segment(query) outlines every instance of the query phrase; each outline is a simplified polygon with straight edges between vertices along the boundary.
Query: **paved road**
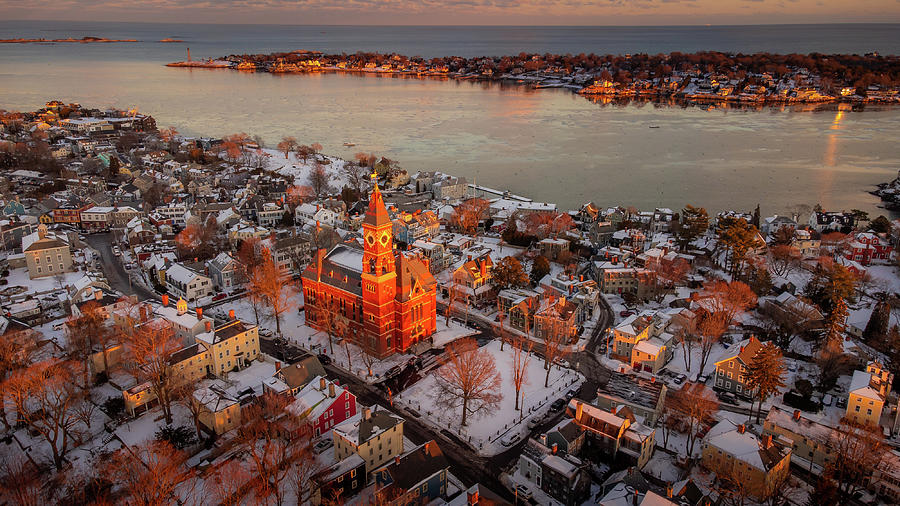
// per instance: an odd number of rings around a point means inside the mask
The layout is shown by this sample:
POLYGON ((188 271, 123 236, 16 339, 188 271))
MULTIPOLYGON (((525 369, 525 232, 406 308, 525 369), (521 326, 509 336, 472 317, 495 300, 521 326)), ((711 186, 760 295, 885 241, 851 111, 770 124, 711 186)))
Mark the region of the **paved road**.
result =
MULTIPOLYGON (((404 418, 404 434, 414 443, 418 445, 430 440, 436 440, 450 463, 452 473, 468 487, 476 483, 481 483, 508 500, 515 500, 511 494, 499 480, 500 471, 507 466, 518 453, 518 448, 513 448, 502 454, 489 458, 481 457, 466 445, 456 441, 420 422, 411 414, 402 409, 395 409, 385 397, 383 392, 378 388, 362 381, 358 378, 333 365, 324 366, 331 379, 336 378, 356 396, 359 403, 368 406, 377 405, 404 418)), ((270 340, 261 338, 260 347, 262 352, 277 358, 284 353, 299 355, 306 353, 299 348, 291 345, 279 345, 270 340)))
POLYGON ((85 242, 98 253, 101 267, 111 288, 127 295, 136 295, 143 300, 156 299, 160 296, 137 283, 131 283, 129 275, 124 268, 121 261, 112 253, 113 234, 108 232, 86 235, 85 242))

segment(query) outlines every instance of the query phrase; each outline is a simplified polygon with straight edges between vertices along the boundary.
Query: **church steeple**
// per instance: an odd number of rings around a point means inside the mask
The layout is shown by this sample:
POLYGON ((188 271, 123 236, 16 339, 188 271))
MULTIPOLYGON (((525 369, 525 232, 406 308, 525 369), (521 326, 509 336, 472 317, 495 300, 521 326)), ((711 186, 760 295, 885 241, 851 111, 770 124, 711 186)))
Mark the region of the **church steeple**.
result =
POLYGON ((381 193, 377 181, 377 173, 373 173, 372 178, 374 182, 374 189, 370 198, 368 207, 364 221, 364 225, 369 225, 377 228, 390 223, 390 219, 381 193))

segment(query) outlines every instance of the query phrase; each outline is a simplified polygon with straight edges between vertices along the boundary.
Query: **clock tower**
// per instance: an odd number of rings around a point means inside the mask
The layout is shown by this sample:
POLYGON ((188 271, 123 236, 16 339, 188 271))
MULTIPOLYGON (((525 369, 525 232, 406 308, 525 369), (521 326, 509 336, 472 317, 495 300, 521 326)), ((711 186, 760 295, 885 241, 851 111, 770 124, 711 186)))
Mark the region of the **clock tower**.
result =
POLYGON ((395 261, 392 236, 392 224, 376 181, 363 224, 364 252, 361 279, 362 285, 364 338, 368 340, 366 344, 380 357, 391 351, 397 344, 394 337, 394 328, 396 280, 395 261))

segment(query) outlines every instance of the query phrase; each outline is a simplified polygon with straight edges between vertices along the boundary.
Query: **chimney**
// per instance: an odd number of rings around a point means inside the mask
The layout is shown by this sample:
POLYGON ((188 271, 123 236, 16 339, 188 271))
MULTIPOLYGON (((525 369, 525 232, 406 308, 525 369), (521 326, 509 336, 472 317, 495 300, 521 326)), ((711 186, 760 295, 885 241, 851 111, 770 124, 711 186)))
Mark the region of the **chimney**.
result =
POLYGON ((96 301, 100 301, 102 300, 103 294, 102 290, 95 290, 94 293, 94 297, 96 301))
POLYGON ((369 420, 371 417, 371 408, 367 407, 363 409, 363 420, 369 420))
POLYGON ((203 315, 203 311, 202 307, 198 307, 195 309, 198 320, 199 319, 202 319, 203 315))
POLYGON ((162 305, 164 306, 168 306, 169 300, 169 298, 167 294, 163 294, 162 297, 162 305))
POLYGON ((542 445, 546 446, 547 444, 547 434, 545 433, 543 433, 539 435, 539 441, 542 445))
POLYGON ((139 308, 139 314, 140 322, 146 322, 148 319, 148 309, 146 305, 142 304, 139 308))
POLYGON ((575 420, 578 421, 582 420, 583 414, 583 402, 579 401, 577 401, 576 408, 575 420))
POLYGON ((229 316, 230 320, 236 320, 236 316, 235 311, 236 310, 233 309, 229 310, 229 316))
POLYGON ((486 277, 487 265, 487 260, 483 259, 480 266, 481 274, 482 278, 486 277))
POLYGON ((801 412, 799 409, 795 409, 793 414, 793 418, 795 421, 799 421, 801 416, 801 412))
POLYGON ((746 426, 743 424, 739 424, 737 427, 737 429, 738 433, 743 434, 744 434, 746 430, 746 426))
POLYGON ((398 456, 396 456, 394 460, 394 461, 396 465, 400 465, 400 457, 398 456))
POLYGON ((471 255, 467 255, 467 261, 471 261, 472 260, 472 256, 471 255))
POLYGON ((319 389, 323 391, 325 390, 327 382, 325 378, 324 377, 320 377, 320 382, 319 389))
POLYGON ((479 499, 479 494, 477 488, 473 491, 467 491, 467 501, 469 505, 474 505, 478 503, 479 499))
POLYGON ((584 276, 582 273, 579 277, 579 282, 583 282, 584 280, 584 276))
POLYGON ((558 450, 558 444, 554 442, 551 448, 552 454, 557 454, 558 450))
POLYGON ((674 494, 674 490, 673 483, 669 482, 667 482, 666 487, 666 497, 670 499, 673 498, 674 494))
POLYGON ((335 387, 334 383, 330 383, 329 386, 329 397, 333 398, 336 397, 335 388, 335 387))
POLYGON ((762 439, 763 447, 767 449, 772 447, 772 443, 773 439, 772 435, 764 435, 762 439))
POLYGON ((430 441, 424 443, 424 452, 427 453, 429 452, 430 441))
POLYGON ((276 361, 275 364, 275 372, 279 372, 281 368, 281 363, 280 361, 276 361))

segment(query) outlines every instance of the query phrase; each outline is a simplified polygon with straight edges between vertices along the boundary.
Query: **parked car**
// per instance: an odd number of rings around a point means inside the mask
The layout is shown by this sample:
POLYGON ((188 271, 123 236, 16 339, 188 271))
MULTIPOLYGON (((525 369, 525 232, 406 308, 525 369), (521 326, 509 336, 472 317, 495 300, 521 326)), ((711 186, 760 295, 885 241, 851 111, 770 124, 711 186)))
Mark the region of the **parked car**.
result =
POLYGON ((522 499, 520 500, 529 501, 532 499, 533 495, 530 489, 526 485, 520 484, 515 487, 515 493, 516 497, 522 499))
POLYGON ((331 364, 332 360, 328 355, 321 353, 316 356, 322 365, 327 365, 331 364))
POLYGON ((567 404, 566 400, 562 399, 556 399, 551 405, 551 410, 554 411, 560 411, 567 404))
POLYGON ((513 446, 521 440, 521 436, 517 433, 511 433, 501 438, 501 445, 505 447, 509 447, 513 446))
POLYGON ((696 382, 702 384, 706 384, 709 379, 707 375, 701 375, 696 378, 696 382))
POLYGON ((842 397, 838 397, 835 403, 836 407, 841 408, 843 409, 847 407, 847 399, 842 397))
POLYGON ((260 335, 267 338, 271 337, 273 335, 272 331, 271 331, 267 329, 263 329, 259 331, 259 333, 260 335))
POLYGON ((675 377, 673 381, 676 385, 680 385, 684 383, 687 379, 687 376, 683 374, 679 374, 679 375, 675 377))
POLYGON ((626 310, 624 310, 619 313, 620 315, 620 317, 625 318, 633 315, 634 313, 630 311, 626 310))
POLYGON ((319 454, 324 452, 333 447, 333 440, 329 439, 324 439, 314 444, 314 453, 319 454))
POLYGON ((539 426, 542 422, 543 421, 541 417, 536 416, 532 418, 527 422, 527 426, 529 430, 533 430, 539 426))
POLYGON ((720 392, 716 395, 721 401, 727 404, 734 405, 738 405, 738 400, 736 396, 732 393, 728 392, 720 392))
POLYGON ((224 299, 227 295, 224 293, 220 293, 213 296, 212 301, 216 301, 224 299))
POLYGON ((397 375, 401 373, 403 369, 399 366, 395 366, 386 371, 385 376, 389 378, 397 375))
POLYGON ((577 391, 573 390, 569 389, 571 390, 568 390, 565 397, 566 401, 568 401, 572 399, 578 395, 577 391))
POLYGON ((822 404, 825 406, 830 406, 832 405, 834 400, 832 395, 830 394, 825 394, 822 400, 822 404))

